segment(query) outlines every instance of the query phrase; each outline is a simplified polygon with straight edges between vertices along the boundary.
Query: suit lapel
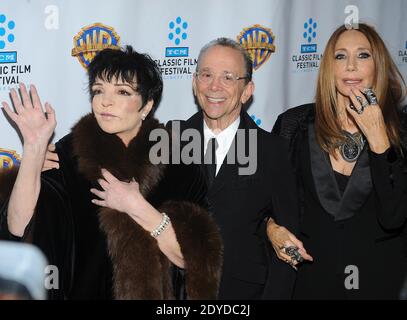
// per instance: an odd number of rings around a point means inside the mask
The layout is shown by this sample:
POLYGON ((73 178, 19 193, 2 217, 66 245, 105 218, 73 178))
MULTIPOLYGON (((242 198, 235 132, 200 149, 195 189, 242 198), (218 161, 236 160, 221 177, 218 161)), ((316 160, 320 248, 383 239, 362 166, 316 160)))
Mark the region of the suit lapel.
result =
MULTIPOLYGON (((231 145, 219 171, 210 189, 210 192, 217 192, 222 189, 227 182, 234 179, 238 176, 239 162, 238 164, 237 151, 238 144, 237 137, 237 133, 236 133, 231 145), (231 159, 228 165, 228 158, 231 159)), ((246 155, 249 149, 248 146, 249 141, 248 136, 248 129, 257 129, 257 127, 251 119, 246 112, 242 112, 240 116, 240 122, 238 130, 245 130, 244 140, 245 144, 244 144, 246 155)))
MULTIPOLYGON (((206 168, 204 162, 204 157, 205 149, 204 140, 203 119, 203 112, 199 111, 186 121, 186 127, 182 128, 182 131, 186 129, 190 128, 198 130, 200 135, 201 141, 200 140, 201 146, 201 153, 200 157, 201 161, 200 166, 201 169, 204 174, 205 178, 207 177, 206 172, 206 168)), ((206 181, 207 185, 208 187, 208 181, 206 181)), ((209 190, 211 188, 208 188, 208 192, 209 190)))
POLYGON ((365 202, 372 189, 372 183, 370 171, 368 155, 366 145, 356 163, 345 190, 344 194, 341 196, 329 159, 317 143, 315 136, 315 130, 313 124, 309 124, 308 137, 312 177, 314 181, 314 186, 320 202, 324 209, 333 216, 335 220, 343 220, 355 216, 365 202))
MULTIPOLYGON (((237 161, 237 135, 235 135, 231 146, 222 164, 222 165, 211 186, 207 191, 211 193, 215 193, 222 189, 229 180, 237 178, 238 174, 239 165, 237 161), (233 163, 228 164, 227 158, 234 159, 233 163)), ((186 121, 185 126, 182 130, 189 128, 193 128, 199 130, 201 138, 201 157, 202 161, 201 165, 201 169, 205 172, 205 167, 203 163, 205 146, 204 145, 203 115, 202 111, 199 111, 186 121)), ((246 155, 247 153, 249 140, 248 137, 248 129, 258 129, 257 125, 253 121, 246 112, 242 111, 240 116, 240 120, 239 129, 245 130, 245 143, 246 155)))
POLYGON ((234 178, 237 174, 238 165, 236 163, 232 163, 228 164, 227 161, 228 157, 230 157, 230 159, 233 159, 233 153, 235 153, 235 155, 234 159, 236 159, 236 154, 235 149, 233 146, 236 142, 236 135, 233 140, 232 144, 220 168, 218 173, 215 178, 210 188, 210 192, 217 192, 224 186, 226 182, 234 178))

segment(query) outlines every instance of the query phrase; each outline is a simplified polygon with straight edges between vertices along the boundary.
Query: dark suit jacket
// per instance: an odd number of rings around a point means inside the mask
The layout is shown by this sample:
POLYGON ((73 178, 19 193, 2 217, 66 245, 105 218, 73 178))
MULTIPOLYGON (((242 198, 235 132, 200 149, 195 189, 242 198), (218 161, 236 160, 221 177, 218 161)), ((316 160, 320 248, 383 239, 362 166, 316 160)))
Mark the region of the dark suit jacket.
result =
MULTIPOLYGON (((304 299, 397 299, 407 271, 407 252, 406 248, 407 222, 407 163, 405 158, 393 148, 382 154, 375 154, 367 147, 357 161, 343 193, 340 193, 328 156, 310 137, 313 131, 311 125, 315 120, 315 104, 309 104, 289 109, 277 118, 273 131, 289 141, 291 158, 298 178, 298 186, 301 202, 300 239, 309 253, 313 256, 314 262, 305 264, 299 267, 293 298, 304 299), (349 290, 345 288, 345 280, 348 275, 358 276, 358 290, 349 290), (344 270, 349 266, 357 267, 357 273, 352 269, 344 270)), ((400 114, 402 123, 406 123, 406 117, 400 114)))
MULTIPOLYGON (((207 194, 210 208, 220 228, 224 243, 224 262, 219 295, 220 299, 269 299, 290 298, 295 272, 286 264, 281 262, 275 257, 270 243, 266 238, 264 218, 271 215, 281 224, 288 225, 295 234, 298 210, 294 182, 294 178, 288 159, 288 149, 283 139, 258 127, 246 112, 242 112, 239 128, 244 130, 246 146, 248 151, 248 133, 250 128, 257 133, 257 148, 256 157, 257 169, 253 175, 239 175, 239 164, 228 164, 226 158, 207 194)), ((198 112, 189 119, 181 123, 181 131, 193 128, 199 130, 203 149, 203 112, 198 112)), ((229 153, 233 150, 231 146, 229 153)), ((236 143, 236 138, 232 145, 236 143)))

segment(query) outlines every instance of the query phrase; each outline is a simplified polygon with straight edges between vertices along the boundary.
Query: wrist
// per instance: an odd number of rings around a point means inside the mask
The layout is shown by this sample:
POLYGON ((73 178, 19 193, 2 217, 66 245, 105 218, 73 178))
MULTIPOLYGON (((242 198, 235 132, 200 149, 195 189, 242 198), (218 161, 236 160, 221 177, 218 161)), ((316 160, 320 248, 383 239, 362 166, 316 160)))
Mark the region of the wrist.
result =
POLYGON ((388 137, 386 132, 382 130, 383 131, 377 132, 373 133, 375 134, 366 135, 366 137, 368 141, 370 150, 375 153, 379 154, 383 153, 391 146, 390 141, 388 137))
POLYGON ((133 219, 138 220, 147 221, 155 208, 151 206, 149 202, 144 199, 144 197, 140 196, 140 198, 138 197, 132 199, 129 204, 128 209, 123 211, 128 212, 133 219))
POLYGON ((134 209, 130 213, 131 218, 144 229, 149 232, 153 231, 159 224, 162 219, 162 214, 152 206, 148 202, 144 200, 143 203, 138 202, 133 204, 134 209))
POLYGON ((151 236, 155 238, 156 238, 170 225, 171 221, 169 217, 166 213, 163 212, 162 214, 162 218, 160 222, 150 233, 151 236))
POLYGON ((23 154, 24 156, 41 157, 45 156, 47 150, 48 144, 24 144, 23 147, 23 154))
POLYGON ((382 154, 390 148, 390 144, 387 140, 387 142, 378 143, 370 144, 369 145, 370 150, 375 153, 378 154, 382 154))

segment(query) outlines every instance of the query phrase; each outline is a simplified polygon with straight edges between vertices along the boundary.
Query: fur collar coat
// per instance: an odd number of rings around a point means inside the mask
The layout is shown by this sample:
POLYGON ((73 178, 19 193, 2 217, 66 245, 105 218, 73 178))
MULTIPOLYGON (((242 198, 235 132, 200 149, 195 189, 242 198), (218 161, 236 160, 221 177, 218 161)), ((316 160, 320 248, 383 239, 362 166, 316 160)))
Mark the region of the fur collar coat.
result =
MULTIPOLYGON (((206 209, 204 179, 200 170, 194 166, 167 164, 153 165, 149 160, 149 152, 155 141, 149 141, 150 132, 155 129, 166 130, 154 119, 145 119, 137 136, 126 147, 117 136, 107 134, 100 129, 93 115, 89 114, 81 119, 73 128, 71 133, 60 140, 56 146, 60 161, 60 170, 52 170, 43 174, 41 194, 33 220, 26 229, 25 240, 29 238, 40 246, 52 262, 62 264, 63 277, 60 281, 64 291, 64 297, 81 297, 92 298, 92 288, 82 288, 79 295, 69 293, 87 285, 78 283, 79 278, 97 276, 99 269, 104 269, 102 276, 110 279, 103 279, 111 293, 100 295, 120 299, 171 299, 178 298, 199 299, 214 299, 217 295, 222 262, 222 241, 217 227, 206 209), (185 261, 185 270, 180 270, 171 264, 158 247, 157 241, 126 214, 107 208, 100 208, 90 203, 91 196, 89 187, 97 187, 97 179, 101 178, 101 168, 105 168, 121 180, 130 181, 133 177, 139 184, 142 195, 161 212, 166 212, 170 218, 185 261), (97 254, 91 262, 87 256, 97 249, 105 253, 97 254), (109 260, 109 267, 103 268, 103 256, 109 260), (91 273, 83 271, 89 264, 93 265, 91 273), (63 230, 62 236, 47 226, 54 225, 52 229, 63 230), (55 213, 60 211, 62 218, 55 218, 55 213), (54 214, 45 213, 53 207, 54 214), (93 241, 98 241, 100 245, 92 246, 93 241)), ((0 237, 16 239, 7 231, 7 202, 17 170, 0 173, 0 205, 3 201, 0 229, 0 237)), ((87 283, 98 285, 96 280, 87 283)))

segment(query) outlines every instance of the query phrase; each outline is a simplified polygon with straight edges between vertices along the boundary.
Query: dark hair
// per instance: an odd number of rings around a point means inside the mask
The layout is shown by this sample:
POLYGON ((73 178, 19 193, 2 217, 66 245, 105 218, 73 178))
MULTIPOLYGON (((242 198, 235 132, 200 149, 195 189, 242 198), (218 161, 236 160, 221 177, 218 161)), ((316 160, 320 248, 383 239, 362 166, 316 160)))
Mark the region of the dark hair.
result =
POLYGON ((217 46, 221 46, 230 48, 240 52, 244 60, 245 65, 246 79, 246 84, 252 80, 253 66, 252 60, 250 55, 246 49, 242 47, 239 43, 229 38, 222 37, 211 41, 204 46, 200 51, 198 58, 197 66, 197 70, 199 70, 200 61, 203 55, 206 51, 212 47, 217 46))
POLYGON ((163 87, 163 83, 161 73, 158 67, 149 55, 139 53, 130 46, 127 46, 123 49, 105 49, 99 52, 89 65, 88 70, 88 86, 91 99, 93 99, 92 87, 97 78, 106 81, 111 82, 114 77, 124 82, 131 84, 142 97, 142 109, 148 101, 153 100, 154 102, 152 110, 149 114, 150 117, 158 105, 161 99, 163 87))

